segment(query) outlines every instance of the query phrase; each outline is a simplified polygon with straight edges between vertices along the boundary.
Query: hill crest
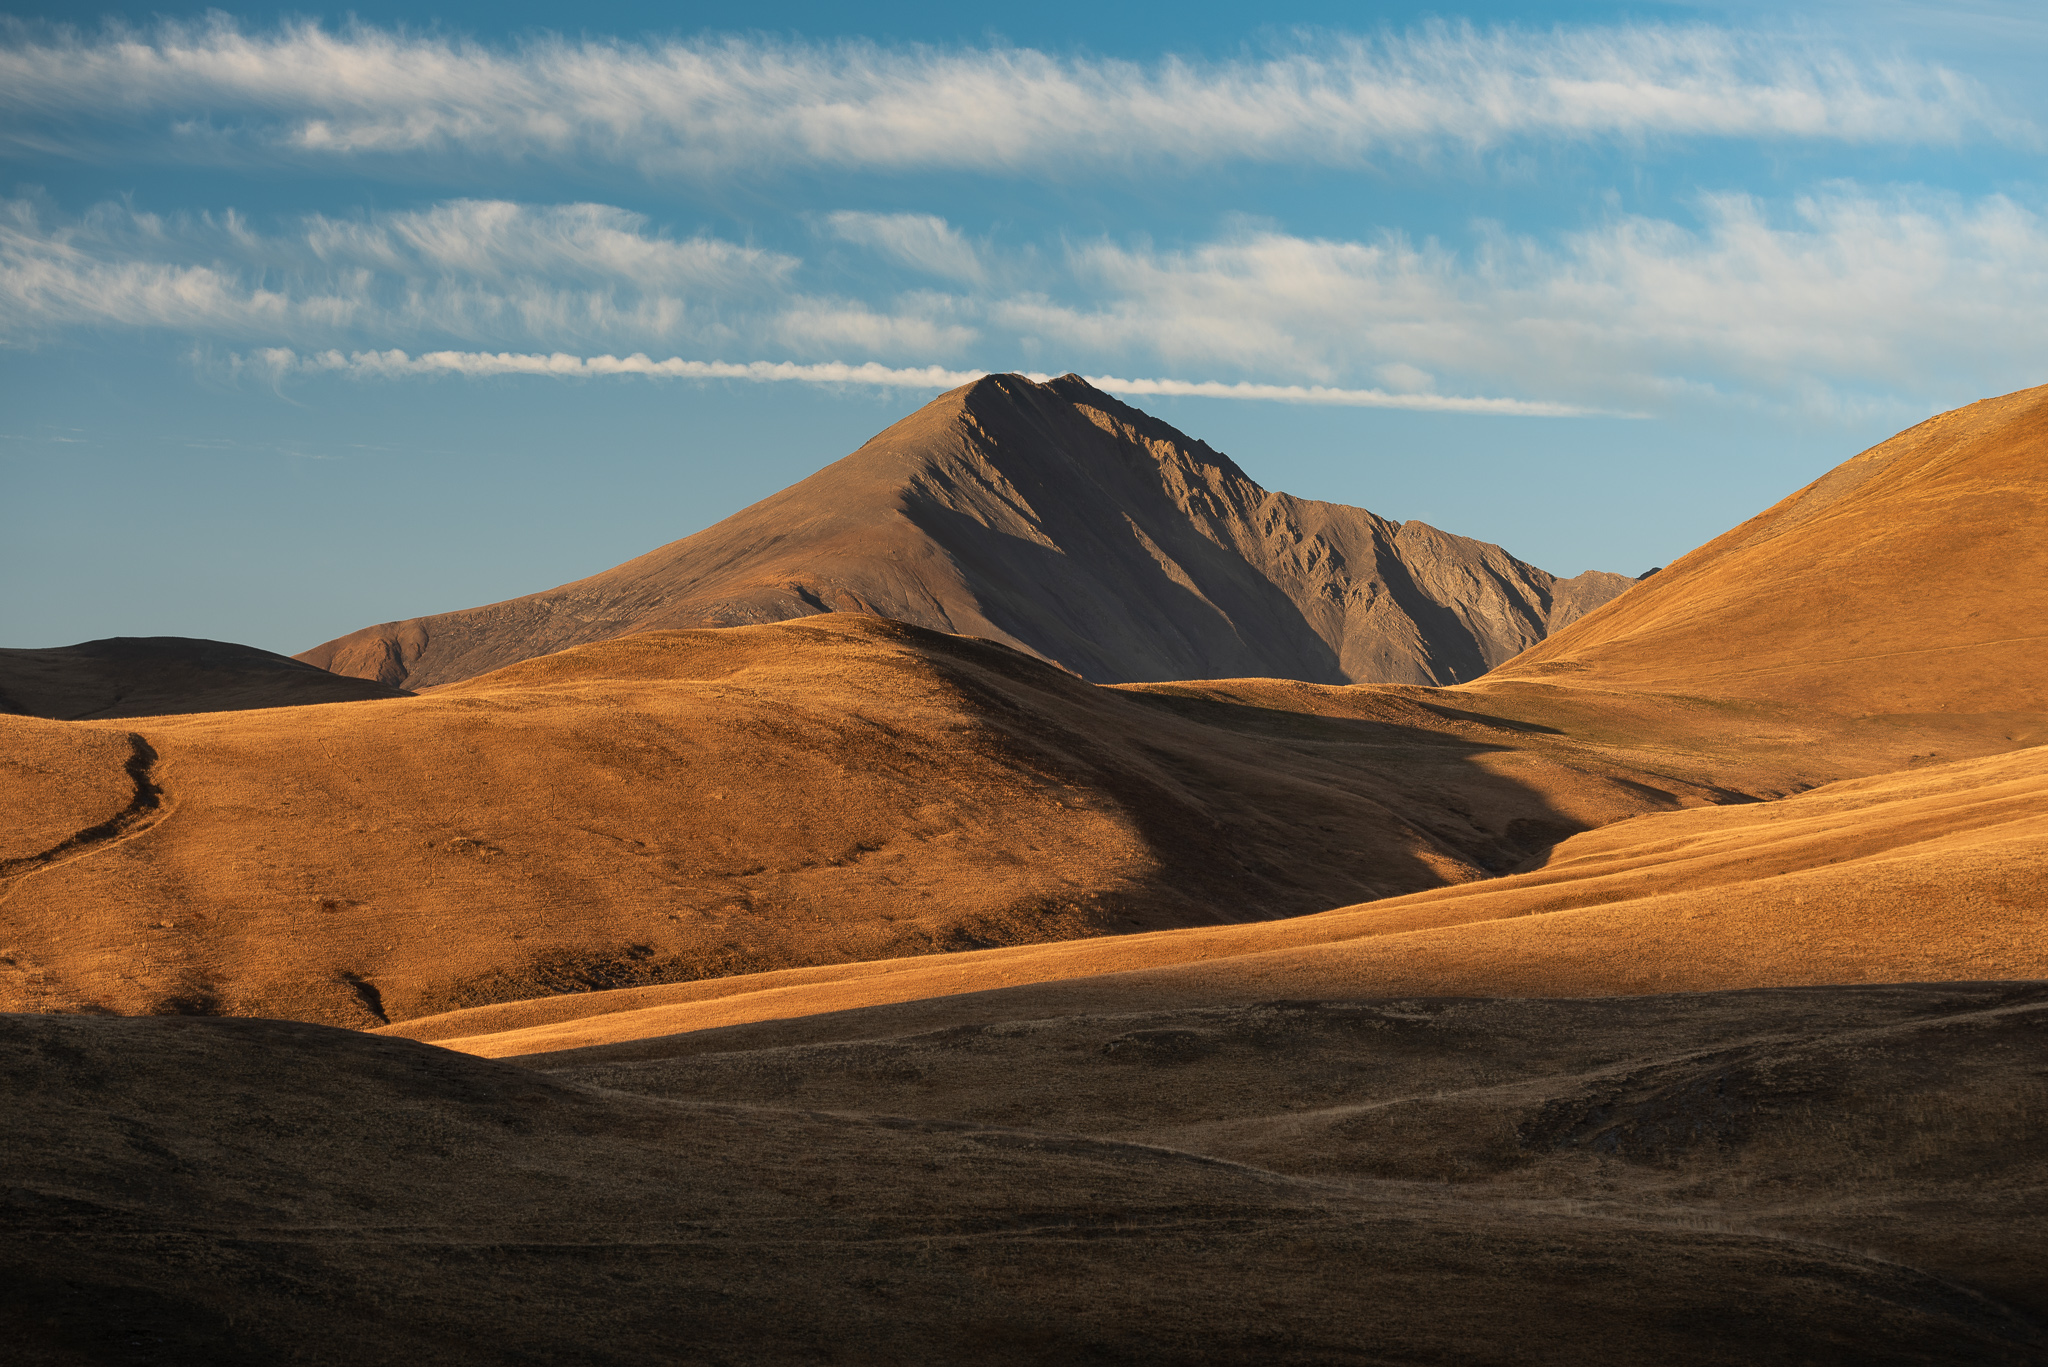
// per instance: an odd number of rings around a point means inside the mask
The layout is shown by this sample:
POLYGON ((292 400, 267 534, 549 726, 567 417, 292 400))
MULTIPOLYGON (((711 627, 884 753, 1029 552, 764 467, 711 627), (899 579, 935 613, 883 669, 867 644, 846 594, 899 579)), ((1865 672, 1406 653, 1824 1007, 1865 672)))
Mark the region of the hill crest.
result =
POLYGON ((2048 539, 2041 536, 2048 508, 2048 385, 1985 400, 1935 416, 1860 454, 1669 566, 1615 606, 1544 641, 1495 672, 1487 686, 1537 679, 1579 686, 1769 699, 1849 714, 2048 713, 2048 539))
POLYGON ((0 649, 0 713, 60 720, 131 718, 404 697, 406 692, 370 678, 337 676, 299 660, 240 644, 188 637, 111 637, 57 648, 0 649))

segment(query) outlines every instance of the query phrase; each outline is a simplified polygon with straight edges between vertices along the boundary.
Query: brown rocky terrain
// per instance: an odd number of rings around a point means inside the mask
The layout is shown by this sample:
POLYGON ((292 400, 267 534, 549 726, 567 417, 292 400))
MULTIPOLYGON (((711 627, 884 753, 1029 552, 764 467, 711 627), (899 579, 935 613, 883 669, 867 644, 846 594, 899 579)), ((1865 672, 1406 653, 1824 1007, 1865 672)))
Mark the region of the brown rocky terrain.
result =
POLYGON ((832 466, 706 530, 574 584, 489 606, 374 626, 316 647, 297 658, 334 672, 419 689, 475 676, 524 659, 640 631, 766 623, 830 612, 873 613, 936 630, 995 640, 1056 663, 1094 682, 1268 676, 1323 682, 1451 683, 1470 680, 1628 588, 1634 580, 1598 571, 1563 581, 1491 545, 1356 509, 1263 490, 1226 456, 1069 375, 1045 384, 998 374, 942 396, 832 466))
POLYGON ((46 649, 0 649, 0 713, 66 720, 128 718, 401 697, 405 691, 371 679, 340 676, 303 662, 252 647, 202 639, 174 637, 114 638, 46 649))

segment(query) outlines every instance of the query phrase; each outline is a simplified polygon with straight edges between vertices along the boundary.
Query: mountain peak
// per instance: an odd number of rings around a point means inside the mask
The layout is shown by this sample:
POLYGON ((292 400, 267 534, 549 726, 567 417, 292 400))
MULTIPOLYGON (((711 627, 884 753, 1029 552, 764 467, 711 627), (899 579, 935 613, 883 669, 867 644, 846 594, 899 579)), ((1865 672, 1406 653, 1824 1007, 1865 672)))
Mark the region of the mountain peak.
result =
MULTIPOLYGON (((994 409, 1011 412, 1038 410, 1051 413, 1056 424, 1062 422, 1074 412, 1100 414, 1158 460, 1175 455, 1195 465, 1214 467, 1224 477, 1266 491, 1229 457, 1158 418, 1103 391, 1078 374, 1071 372, 1040 383, 1017 373, 990 374, 958 391, 963 409, 985 423, 994 409)), ((947 402, 943 396, 934 405, 947 402)))
POLYGON ((1633 582, 1606 575, 1558 595, 1559 580, 1491 545, 1447 534, 1423 536, 1364 510, 1269 493, 1219 451, 1070 373, 1042 383, 1017 374, 989 374, 935 400, 879 434, 851 456, 713 527, 586 580, 490 607, 368 628, 299 657, 325 668, 417 688, 456 680, 537 655, 640 631, 771 622, 835 611, 864 612, 1011 645, 1100 683, 1272 675, 1321 682, 1459 683, 1542 639, 1562 610, 1580 614, 1633 582))

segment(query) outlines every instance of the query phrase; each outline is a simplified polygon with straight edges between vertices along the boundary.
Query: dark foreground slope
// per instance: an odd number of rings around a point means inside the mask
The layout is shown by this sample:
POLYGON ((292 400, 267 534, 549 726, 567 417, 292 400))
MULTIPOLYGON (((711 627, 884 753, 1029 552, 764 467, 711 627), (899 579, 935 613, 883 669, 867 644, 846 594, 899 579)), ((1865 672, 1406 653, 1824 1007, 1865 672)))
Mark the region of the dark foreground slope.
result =
POLYGON ((2038 985, 1955 985, 1581 1001, 1377 1000, 1027 1021, 842 1045, 816 1020, 798 1043, 752 1028, 701 1037, 694 1057, 643 1067, 555 1062, 552 1075, 401 1041, 277 1021, 0 1017, 0 1327, 13 1363, 1011 1363, 1902 1364, 2030 1364, 2048 1361, 2042 1079, 2044 992, 2038 985))
POLYGON ((643 630, 767 623, 826 612, 869 612, 942 631, 993 639, 1058 663, 1094 682, 1264 676, 1331 682, 1450 683, 1469 680, 1631 586, 1632 579, 1594 571, 1564 582, 1487 544, 1346 507, 1265 491, 1224 455, 1069 375, 1043 385, 1005 374, 986 378, 936 399, 834 465, 712 527, 585 580, 495 605, 374 626, 316 647, 298 658, 339 673, 421 688, 473 676, 531 657, 643 630))
POLYGON ((47 649, 0 649, 0 713, 64 720, 129 718, 404 697, 405 691, 373 679, 342 676, 285 656, 238 644, 183 637, 118 637, 47 649))

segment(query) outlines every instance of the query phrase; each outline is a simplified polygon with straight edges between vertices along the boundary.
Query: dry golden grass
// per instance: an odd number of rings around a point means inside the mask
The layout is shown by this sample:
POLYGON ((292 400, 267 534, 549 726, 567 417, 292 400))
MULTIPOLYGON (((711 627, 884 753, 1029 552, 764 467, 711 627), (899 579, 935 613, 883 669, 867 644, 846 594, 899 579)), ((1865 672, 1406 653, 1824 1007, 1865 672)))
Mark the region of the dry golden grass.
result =
POLYGON ((0 869, 12 874, 28 861, 124 809, 134 797, 134 782, 126 767, 134 754, 129 735, 119 730, 70 727, 0 719, 0 732, 7 740, 0 752, 0 807, 9 817, 0 827, 0 869))
POLYGON ((735 1023, 916 1002, 915 1020, 927 1027, 1126 1006, 1160 1010, 1292 995, 1334 997, 1392 994, 1583 996, 1798 984, 2048 977, 2048 749, 2037 749, 1825 787, 1777 802, 1643 816, 1569 839, 1537 870, 1276 922, 800 970, 492 1007, 402 1023, 390 1031, 489 1056, 525 1055, 637 1041, 636 1056, 657 1056, 666 1037, 735 1023))
POLYGON ((1493 680, 1528 678, 1735 698, 1765 698, 1839 713, 2048 712, 2048 386, 1991 399, 1939 415, 1852 459, 1498 669, 1493 680))
POLYGON ((2033 793, 2024 770, 1968 762, 2048 737, 2031 640, 2043 604, 2042 390, 1947 414, 1866 454, 1479 683, 1452 689, 1236 680, 1094 688, 1015 651, 853 613, 768 626, 644 634, 531 660, 415 698, 90 724, 0 718, 26 812, 0 875, 0 1004, 43 1010, 229 1012, 366 1026, 543 998, 458 1032, 485 1034, 607 1010, 617 1031, 706 1021, 1139 972, 1182 976, 1185 991, 1257 992, 1269 977, 1359 988, 1552 994, 2034 972, 2034 832, 1974 790, 2033 793), (1752 808, 1728 806, 1897 771, 1902 779, 1752 808), (1583 831, 1536 870, 1497 878, 1583 831), (1928 644, 1906 660, 1902 622, 1928 644))
MULTIPOLYGON (((643 635, 542 658, 418 698, 93 724, 0 719, 28 779, 66 796, 21 843, 29 855, 121 810, 134 785, 122 766, 141 744, 162 802, 142 819, 21 869, 0 887, 0 1003, 23 1009, 218 1012, 370 1025, 483 1003, 770 969, 1274 917, 1485 876, 1522 862, 1564 834, 1641 812, 1731 800, 1705 755, 1641 737, 1587 743, 1540 725, 1444 705, 1437 689, 1308 690, 1302 711, 1255 684, 1239 702, 1093 687, 1010 650, 854 614, 770 626, 643 635)), ((1743 770, 1767 792, 1828 775, 1809 738, 1743 770)), ((1872 740, 1853 762, 1880 768, 1922 741, 1911 729, 1872 740)))
MULTIPOLYGON (((999 950, 942 961, 862 964, 505 1008, 404 1027, 486 1053, 520 1054, 647 1038, 742 1021, 922 1000, 928 1020, 971 1019, 982 1009, 1092 1009, 1111 999, 1179 1006, 1302 991, 1575 995, 1807 983, 2048 976, 2048 823, 2048 731, 2048 643, 2048 387, 1946 413, 1866 453, 1473 685, 1424 693, 1250 680, 1134 686, 1167 705, 1341 716, 1372 712, 1399 697, 1448 717, 1462 710, 1560 742, 1543 762, 1568 761, 1565 744, 1776 802, 1646 814, 1568 839, 1538 869, 1394 897, 1287 922, 999 950), (973 996, 1001 991, 1000 1007, 973 996)), ((1533 754, 1515 746, 1490 761, 1505 776, 1533 754)))

